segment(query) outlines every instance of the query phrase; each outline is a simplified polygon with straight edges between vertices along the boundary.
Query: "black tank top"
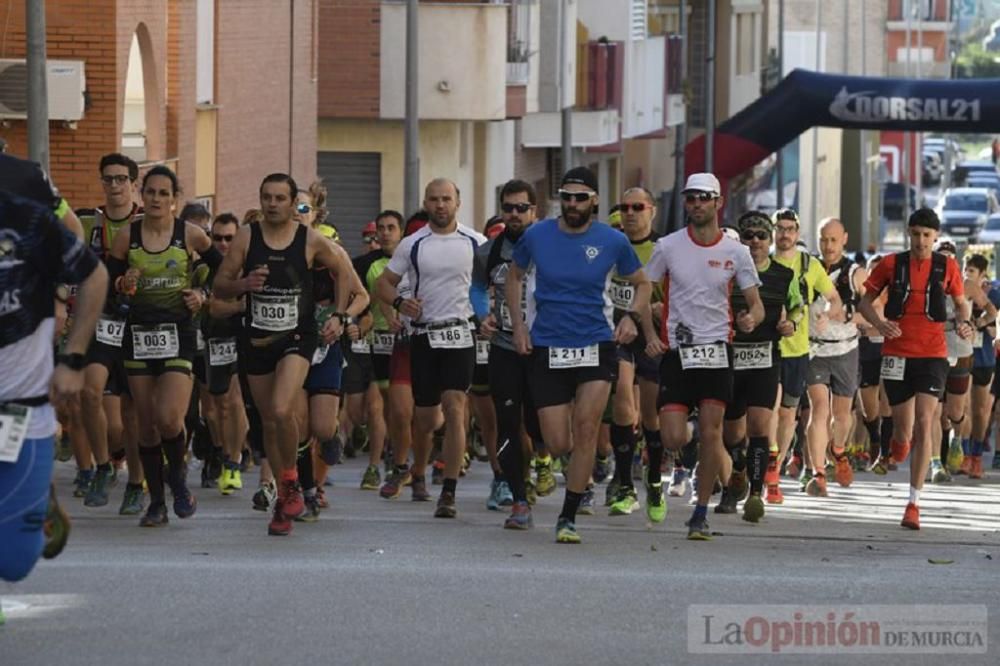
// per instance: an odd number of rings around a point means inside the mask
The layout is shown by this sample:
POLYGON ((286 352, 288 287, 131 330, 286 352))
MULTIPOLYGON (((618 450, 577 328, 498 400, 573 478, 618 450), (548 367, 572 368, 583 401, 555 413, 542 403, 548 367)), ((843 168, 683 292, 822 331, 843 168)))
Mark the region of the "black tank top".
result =
POLYGON ((246 325, 251 337, 262 337, 296 331, 304 333, 314 330, 313 275, 307 264, 306 251, 307 228, 299 224, 292 242, 286 248, 278 250, 270 248, 265 242, 259 224, 252 224, 251 229, 251 238, 244 265, 244 272, 248 273, 264 264, 270 269, 263 291, 249 293, 247 305, 246 325))

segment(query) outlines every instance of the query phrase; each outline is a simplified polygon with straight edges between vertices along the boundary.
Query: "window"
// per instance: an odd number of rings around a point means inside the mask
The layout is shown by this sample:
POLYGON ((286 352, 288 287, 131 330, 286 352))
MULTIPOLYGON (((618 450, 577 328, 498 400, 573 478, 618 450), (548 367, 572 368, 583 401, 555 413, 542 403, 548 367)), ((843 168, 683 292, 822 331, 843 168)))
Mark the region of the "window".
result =
POLYGON ((735 15, 736 25, 736 42, 735 53, 736 57, 735 68, 735 74, 739 76, 751 75, 756 71, 755 14, 750 12, 740 12, 735 15))
POLYGON ((637 41, 644 40, 647 35, 647 7, 646 0, 631 0, 630 11, 630 28, 632 40, 637 41))
POLYGON ((214 100, 214 74, 215 0, 197 0, 196 39, 196 99, 198 104, 212 104, 214 100))

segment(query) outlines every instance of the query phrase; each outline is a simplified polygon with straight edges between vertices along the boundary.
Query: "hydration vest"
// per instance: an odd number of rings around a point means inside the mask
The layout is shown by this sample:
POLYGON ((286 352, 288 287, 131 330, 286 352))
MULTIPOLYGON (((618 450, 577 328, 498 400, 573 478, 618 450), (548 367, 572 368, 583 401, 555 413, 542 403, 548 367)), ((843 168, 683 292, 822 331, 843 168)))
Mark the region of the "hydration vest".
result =
POLYGON ((834 282, 835 287, 842 302, 845 315, 845 323, 851 322, 857 305, 860 299, 854 284, 853 276, 860 266, 844 255, 840 261, 832 265, 829 270, 829 274, 839 271, 834 282))
MULTIPOLYGON (((928 319, 935 322, 945 322, 947 318, 946 300, 943 283, 946 274, 947 256, 934 251, 931 258, 932 266, 925 290, 925 313, 928 319)), ((887 318, 893 320, 901 319, 911 292, 910 285, 910 252, 897 253, 894 274, 884 312, 887 318)))

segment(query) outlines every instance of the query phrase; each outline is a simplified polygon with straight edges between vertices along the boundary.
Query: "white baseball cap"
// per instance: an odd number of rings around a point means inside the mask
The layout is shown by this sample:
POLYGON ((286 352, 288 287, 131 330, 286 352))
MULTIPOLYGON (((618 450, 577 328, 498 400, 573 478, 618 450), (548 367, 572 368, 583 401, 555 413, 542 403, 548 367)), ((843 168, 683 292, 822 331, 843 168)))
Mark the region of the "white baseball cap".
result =
POLYGON ((721 187, 718 179, 711 173, 694 173, 688 177, 683 193, 694 191, 708 192, 717 195, 721 195, 721 187))

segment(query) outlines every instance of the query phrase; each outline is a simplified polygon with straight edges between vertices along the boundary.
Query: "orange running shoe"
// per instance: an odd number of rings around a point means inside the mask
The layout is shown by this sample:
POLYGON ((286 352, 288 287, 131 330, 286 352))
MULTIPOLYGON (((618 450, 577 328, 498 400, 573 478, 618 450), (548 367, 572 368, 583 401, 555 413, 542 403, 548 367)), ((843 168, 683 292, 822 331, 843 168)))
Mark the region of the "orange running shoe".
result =
POLYGON ((827 482, 824 474, 820 473, 814 475, 807 484, 805 490, 807 494, 813 497, 828 497, 827 482))
POLYGON ((849 488, 853 481, 854 475, 853 467, 850 461, 846 455, 842 453, 840 456, 835 458, 836 463, 835 479, 840 486, 849 488))
POLYGON ((910 451, 910 442, 898 442, 893 438, 890 443, 892 458, 892 462, 898 464, 906 461, 910 451))
POLYGON ((912 530, 919 530, 919 507, 911 502, 907 504, 901 524, 901 526, 912 530))
POLYGON ((780 486, 776 483, 767 485, 766 502, 769 504, 783 504, 784 498, 780 486))
POLYGON ((764 480, 765 484, 769 486, 776 485, 779 483, 779 468, 776 455, 774 454, 770 454, 769 461, 764 480))
POLYGON ((984 475, 982 463, 982 455, 977 455, 975 456, 970 456, 972 460, 968 474, 970 479, 982 479, 984 475))
POLYGON ((786 475, 792 478, 798 478, 802 469, 802 457, 794 454, 786 466, 786 475))
POLYGON ((964 458, 959 468, 955 473, 957 475, 970 475, 972 468, 973 460, 973 456, 967 454, 964 458))

